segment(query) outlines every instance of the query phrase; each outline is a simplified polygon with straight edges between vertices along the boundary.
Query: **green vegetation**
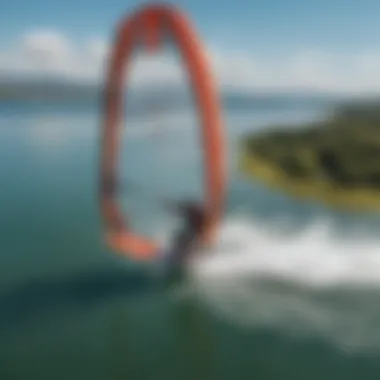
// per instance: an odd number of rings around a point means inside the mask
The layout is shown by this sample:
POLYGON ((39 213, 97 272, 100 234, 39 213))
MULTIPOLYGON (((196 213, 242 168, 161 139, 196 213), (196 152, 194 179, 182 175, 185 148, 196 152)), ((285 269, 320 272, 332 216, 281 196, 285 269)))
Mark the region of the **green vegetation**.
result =
POLYGON ((294 195, 318 199, 333 205, 356 209, 363 209, 380 210, 380 101, 365 101, 345 104, 337 108, 331 117, 322 122, 305 126, 272 128, 267 132, 247 136, 243 139, 242 148, 241 166, 244 173, 260 180, 271 186, 279 188, 294 195))

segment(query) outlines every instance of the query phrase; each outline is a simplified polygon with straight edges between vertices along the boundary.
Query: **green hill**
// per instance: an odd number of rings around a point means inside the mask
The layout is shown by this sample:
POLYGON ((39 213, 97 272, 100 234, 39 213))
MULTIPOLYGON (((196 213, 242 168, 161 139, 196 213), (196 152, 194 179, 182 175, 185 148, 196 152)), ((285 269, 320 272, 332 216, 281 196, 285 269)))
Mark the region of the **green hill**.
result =
POLYGON ((355 209, 361 209, 380 210, 380 101, 375 100, 343 104, 336 109, 331 117, 322 122, 297 127, 293 126, 277 128, 270 128, 268 132, 253 134, 245 136, 242 142, 241 159, 241 168, 244 173, 269 185, 283 190, 296 196, 318 199, 331 205, 355 209))

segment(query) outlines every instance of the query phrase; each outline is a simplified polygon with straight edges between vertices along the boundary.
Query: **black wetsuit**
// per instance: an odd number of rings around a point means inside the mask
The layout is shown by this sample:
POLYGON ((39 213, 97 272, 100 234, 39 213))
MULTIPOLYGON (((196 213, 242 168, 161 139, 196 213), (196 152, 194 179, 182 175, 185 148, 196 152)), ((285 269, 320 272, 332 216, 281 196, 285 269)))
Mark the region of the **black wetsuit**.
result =
POLYGON ((203 225, 203 217, 201 212, 198 207, 190 204, 181 210, 184 214, 186 221, 184 228, 179 231, 175 238, 172 246, 165 259, 166 272, 169 278, 174 280, 182 278, 183 276, 186 265, 186 260, 194 253, 197 248, 198 239, 203 225))
POLYGON ((167 254, 165 258, 165 271, 169 281, 175 280, 179 280, 183 277, 186 266, 186 259, 194 252, 196 236, 192 231, 185 229, 179 233, 175 239, 174 243, 167 254))

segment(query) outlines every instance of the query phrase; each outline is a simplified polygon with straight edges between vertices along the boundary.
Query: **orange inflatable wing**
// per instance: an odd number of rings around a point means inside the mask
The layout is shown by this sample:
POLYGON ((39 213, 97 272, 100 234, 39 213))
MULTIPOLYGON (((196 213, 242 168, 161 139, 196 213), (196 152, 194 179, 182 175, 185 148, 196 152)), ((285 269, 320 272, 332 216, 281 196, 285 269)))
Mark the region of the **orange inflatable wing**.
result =
POLYGON ((163 44, 163 30, 168 31, 174 38, 180 52, 189 75, 200 115, 204 157, 204 200, 203 205, 206 221, 202 242, 211 243, 222 214, 225 186, 225 158, 221 112, 215 84, 201 43, 191 25, 184 15, 172 6, 166 5, 148 5, 138 10, 120 23, 108 66, 108 70, 105 88, 104 111, 102 126, 102 147, 100 177, 100 195, 101 211, 106 231, 107 241, 111 248, 134 259, 143 260, 154 258, 159 250, 157 244, 142 236, 138 236, 133 233, 124 219, 117 202, 119 143, 120 141, 124 99, 123 94, 124 72, 128 70, 128 66, 132 58, 135 43, 142 40, 145 47, 153 52, 163 44))

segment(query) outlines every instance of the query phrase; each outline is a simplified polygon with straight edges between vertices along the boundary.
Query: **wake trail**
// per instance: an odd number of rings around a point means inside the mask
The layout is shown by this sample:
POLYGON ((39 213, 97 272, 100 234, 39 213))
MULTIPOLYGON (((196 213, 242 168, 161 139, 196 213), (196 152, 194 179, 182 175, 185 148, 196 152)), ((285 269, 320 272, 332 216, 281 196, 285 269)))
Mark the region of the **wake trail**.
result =
POLYGON ((210 278, 224 280, 228 277, 276 278, 306 285, 324 287, 345 285, 363 285, 375 287, 380 287, 380 238, 366 236, 353 232, 349 238, 335 236, 328 220, 321 220, 296 233, 287 233, 279 226, 272 228, 261 226, 251 218, 228 218, 221 229, 219 239, 216 246, 211 253, 199 258, 192 263, 192 272, 194 276, 205 279, 210 278))

